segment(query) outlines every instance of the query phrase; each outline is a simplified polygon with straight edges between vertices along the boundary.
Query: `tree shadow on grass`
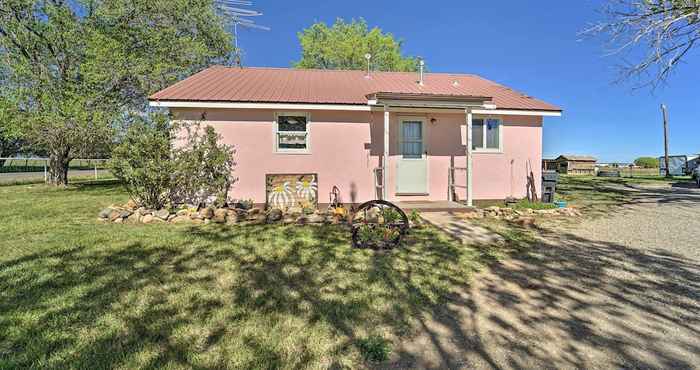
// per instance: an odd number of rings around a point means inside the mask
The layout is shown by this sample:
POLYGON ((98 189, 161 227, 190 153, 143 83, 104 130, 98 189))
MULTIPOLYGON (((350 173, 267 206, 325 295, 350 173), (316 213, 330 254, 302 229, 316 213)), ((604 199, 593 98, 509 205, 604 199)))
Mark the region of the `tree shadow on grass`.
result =
POLYGON ((66 245, 0 263, 0 287, 2 292, 0 332, 6 333, 0 340, 0 367, 26 367, 61 368, 74 366, 91 368, 134 367, 240 368, 301 367, 355 367, 361 360, 357 345, 358 340, 377 334, 392 340, 413 335, 417 315, 430 315, 452 292, 456 286, 466 286, 469 276, 481 264, 469 250, 454 244, 432 230, 421 230, 411 235, 412 244, 384 254, 350 248, 348 229, 334 226, 283 227, 267 225, 243 227, 212 226, 199 228, 177 228, 175 232, 183 237, 177 241, 115 240, 109 245, 66 245))

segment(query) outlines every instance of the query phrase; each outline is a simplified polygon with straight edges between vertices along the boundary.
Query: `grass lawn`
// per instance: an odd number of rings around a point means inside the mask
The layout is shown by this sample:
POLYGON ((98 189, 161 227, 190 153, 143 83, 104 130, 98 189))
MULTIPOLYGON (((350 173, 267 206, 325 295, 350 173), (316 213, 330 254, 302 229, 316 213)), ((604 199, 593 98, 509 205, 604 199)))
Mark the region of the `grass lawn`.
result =
POLYGON ((405 247, 383 254, 350 248, 349 232, 340 226, 216 226, 99 224, 96 220, 97 211, 112 203, 125 202, 128 196, 112 182, 76 184, 64 190, 38 185, 0 186, 0 338, 0 368, 192 368, 355 368, 367 365, 367 359, 383 359, 401 340, 414 335, 417 318, 434 314, 451 294, 469 284, 472 273, 508 252, 503 249, 461 246, 430 227, 412 231, 405 247))

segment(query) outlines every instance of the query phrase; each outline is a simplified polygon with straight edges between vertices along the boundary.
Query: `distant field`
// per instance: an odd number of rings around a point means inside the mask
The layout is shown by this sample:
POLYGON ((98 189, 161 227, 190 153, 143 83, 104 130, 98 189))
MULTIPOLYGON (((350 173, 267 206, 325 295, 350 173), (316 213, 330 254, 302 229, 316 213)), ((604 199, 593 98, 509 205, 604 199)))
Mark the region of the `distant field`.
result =
MULTIPOLYGON (((36 172, 44 172, 45 160, 25 159, 7 159, 0 168, 0 173, 13 173, 36 172)), ((96 164, 98 170, 105 169, 106 167, 106 160, 72 160, 69 165, 70 170, 94 170, 96 164)))

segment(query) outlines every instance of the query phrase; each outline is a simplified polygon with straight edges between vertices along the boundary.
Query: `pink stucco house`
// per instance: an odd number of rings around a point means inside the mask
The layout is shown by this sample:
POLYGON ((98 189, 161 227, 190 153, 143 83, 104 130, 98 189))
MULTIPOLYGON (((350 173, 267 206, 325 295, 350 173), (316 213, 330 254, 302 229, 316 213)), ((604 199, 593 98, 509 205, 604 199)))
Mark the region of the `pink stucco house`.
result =
POLYGON ((343 202, 359 202, 379 198, 395 201, 438 201, 459 200, 471 204, 473 200, 520 198, 527 195, 528 174, 532 173, 536 189, 540 190, 543 117, 562 115, 560 108, 480 77, 466 74, 304 70, 280 68, 233 68, 216 66, 205 70, 149 97, 151 106, 168 108, 176 120, 202 120, 216 128, 226 143, 234 145, 237 151, 236 181, 231 196, 241 199, 252 199, 257 203, 267 203, 266 176, 270 174, 313 174, 319 203, 328 203, 329 195, 336 186, 343 202))

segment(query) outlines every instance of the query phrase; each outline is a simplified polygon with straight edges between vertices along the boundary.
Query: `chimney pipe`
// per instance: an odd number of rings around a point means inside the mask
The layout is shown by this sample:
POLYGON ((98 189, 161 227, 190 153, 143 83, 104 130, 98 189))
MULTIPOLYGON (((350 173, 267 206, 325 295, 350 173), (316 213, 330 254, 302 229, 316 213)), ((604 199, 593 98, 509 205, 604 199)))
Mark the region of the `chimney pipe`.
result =
POLYGON ((365 56, 364 56, 367 61, 367 73, 365 77, 366 78, 370 78, 370 61, 372 56, 370 53, 366 53, 365 56))
POLYGON ((424 67, 425 63, 423 59, 419 57, 419 68, 420 72, 419 81, 419 85, 423 86, 424 84, 424 67))

